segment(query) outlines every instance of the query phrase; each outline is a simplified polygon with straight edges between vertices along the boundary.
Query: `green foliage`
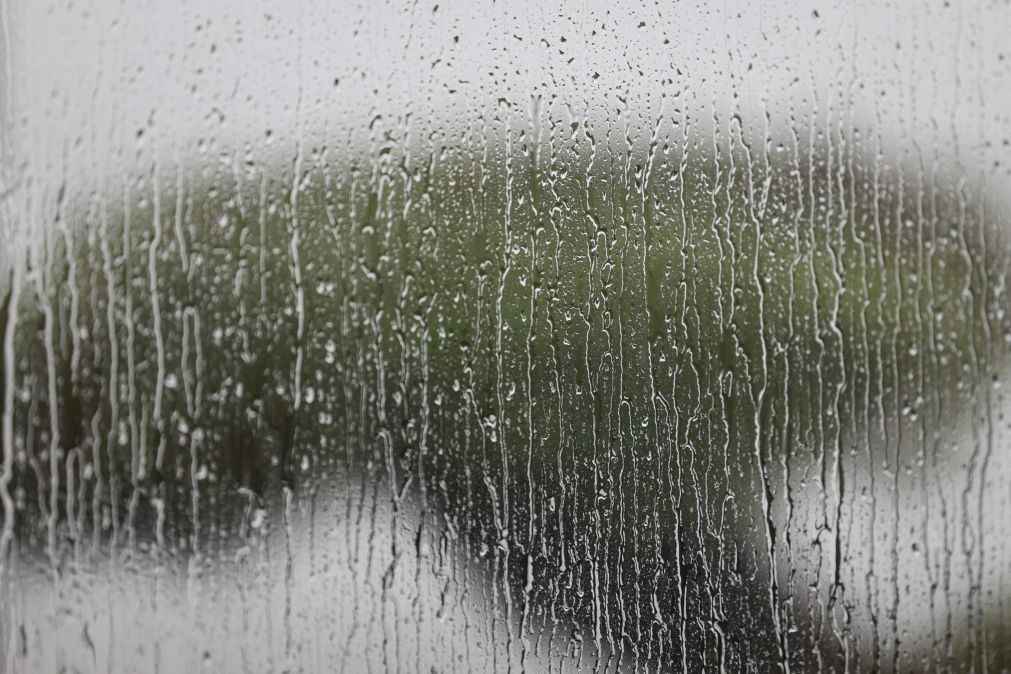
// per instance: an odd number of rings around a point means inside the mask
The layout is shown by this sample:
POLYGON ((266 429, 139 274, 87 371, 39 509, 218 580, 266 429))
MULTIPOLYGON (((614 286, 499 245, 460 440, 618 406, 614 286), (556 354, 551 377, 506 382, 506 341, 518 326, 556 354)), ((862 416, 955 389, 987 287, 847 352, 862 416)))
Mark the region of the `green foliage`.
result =
MULTIPOLYGON (((64 224, 33 249, 17 320, 17 432, 27 453, 17 480, 33 494, 22 526, 43 526, 52 507, 44 450, 52 444, 60 460, 92 465, 96 478, 78 516, 98 532, 101 508, 111 509, 113 526, 143 537, 155 495, 167 508, 157 536, 185 547, 209 521, 193 523, 194 499, 206 501, 220 522, 245 502, 226 488, 199 493, 195 475, 205 468, 218 482, 275 499, 280 487, 307 490, 325 466, 389 481, 393 494, 413 494, 495 558, 536 615, 554 607, 639 650, 651 662, 692 643, 690 669, 717 646, 706 621, 719 622, 734 648, 728 664, 784 657, 776 607, 784 504, 789 497, 842 503, 848 453, 896 452, 877 433, 915 407, 924 424, 942 424, 940 408, 966 409, 1003 357, 1006 252, 983 199, 939 175, 907 185, 899 172, 860 157, 823 153, 772 161, 747 154, 552 145, 531 150, 489 140, 482 147, 410 161, 392 151, 358 159, 200 175, 162 167, 115 194, 99 193, 74 205, 64 224)), ((795 640, 837 659, 828 625, 800 621, 795 640)), ((811 650, 794 653, 799 665, 813 665, 811 650)), ((830 606, 837 587, 816 590, 830 606)))

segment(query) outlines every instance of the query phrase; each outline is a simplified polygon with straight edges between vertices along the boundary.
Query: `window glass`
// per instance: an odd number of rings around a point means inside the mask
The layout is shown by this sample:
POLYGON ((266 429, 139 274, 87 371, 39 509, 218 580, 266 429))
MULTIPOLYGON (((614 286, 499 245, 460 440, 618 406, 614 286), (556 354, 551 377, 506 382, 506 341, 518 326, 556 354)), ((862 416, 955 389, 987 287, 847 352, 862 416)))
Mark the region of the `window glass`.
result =
POLYGON ((691 4, 668 7, 629 1, 562 3, 363 3, 216 0, 159 6, 12 2, 0 6, 2 57, 0 352, 0 671, 727 670, 1001 670, 1011 666, 1007 535, 1011 465, 1007 416, 1009 225, 1007 7, 988 3, 691 4))

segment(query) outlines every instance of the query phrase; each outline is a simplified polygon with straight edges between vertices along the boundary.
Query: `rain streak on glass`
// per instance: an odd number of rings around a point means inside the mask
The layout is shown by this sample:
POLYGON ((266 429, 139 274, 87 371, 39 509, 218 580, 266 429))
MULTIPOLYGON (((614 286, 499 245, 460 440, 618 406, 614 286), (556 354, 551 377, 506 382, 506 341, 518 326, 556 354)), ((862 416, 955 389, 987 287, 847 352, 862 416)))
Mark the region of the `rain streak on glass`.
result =
POLYGON ((0 339, 0 671, 753 671, 1004 670, 1011 667, 1010 455, 1007 394, 1011 251, 1007 42, 1011 13, 999 2, 841 3, 806 9, 788 2, 656 5, 635 2, 402 4, 216 0, 155 9, 10 1, 0 4, 0 339))

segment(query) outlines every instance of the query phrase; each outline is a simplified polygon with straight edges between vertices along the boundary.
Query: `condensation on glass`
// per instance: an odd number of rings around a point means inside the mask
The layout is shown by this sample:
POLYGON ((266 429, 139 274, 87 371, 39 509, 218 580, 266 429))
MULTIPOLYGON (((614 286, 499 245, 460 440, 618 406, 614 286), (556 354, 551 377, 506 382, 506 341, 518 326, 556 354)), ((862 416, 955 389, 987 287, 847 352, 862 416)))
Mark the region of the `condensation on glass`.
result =
POLYGON ((1009 365, 1009 94, 1006 5, 986 2, 793 4, 475 3, 350 4, 218 1, 157 8, 8 1, 0 6, 2 133, 0 584, 0 671, 232 671, 1003 670, 1011 667, 1010 406, 1003 386, 1009 365))

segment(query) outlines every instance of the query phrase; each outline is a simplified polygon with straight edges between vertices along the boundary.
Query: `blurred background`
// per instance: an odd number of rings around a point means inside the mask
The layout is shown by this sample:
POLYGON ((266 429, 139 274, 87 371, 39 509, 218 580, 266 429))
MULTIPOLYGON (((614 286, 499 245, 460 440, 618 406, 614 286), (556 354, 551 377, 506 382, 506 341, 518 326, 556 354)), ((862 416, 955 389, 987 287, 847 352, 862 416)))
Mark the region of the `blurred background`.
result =
POLYGON ((0 651, 3 671, 631 670, 1002 670, 1011 666, 1007 536, 1011 467, 1006 426, 1009 100, 1005 2, 682 4, 669 8, 637 3, 331 3, 313 2, 49 3, 8 0, 1 5, 2 81, 0 296, 3 300, 0 651))

